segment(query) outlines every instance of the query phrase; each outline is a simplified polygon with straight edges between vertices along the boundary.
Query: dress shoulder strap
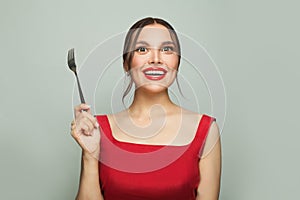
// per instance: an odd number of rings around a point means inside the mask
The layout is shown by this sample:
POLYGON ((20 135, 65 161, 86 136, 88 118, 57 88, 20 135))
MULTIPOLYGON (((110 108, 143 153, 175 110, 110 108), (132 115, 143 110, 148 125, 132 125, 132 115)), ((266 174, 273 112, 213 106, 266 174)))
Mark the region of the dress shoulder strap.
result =
POLYGON ((192 145, 196 146, 193 148, 196 148, 197 152, 199 152, 199 155, 201 155, 205 142, 206 139, 209 131, 210 125, 211 127, 212 122, 216 121, 216 118, 210 116, 205 114, 203 114, 202 118, 200 120, 199 124, 195 137, 194 144, 192 145))

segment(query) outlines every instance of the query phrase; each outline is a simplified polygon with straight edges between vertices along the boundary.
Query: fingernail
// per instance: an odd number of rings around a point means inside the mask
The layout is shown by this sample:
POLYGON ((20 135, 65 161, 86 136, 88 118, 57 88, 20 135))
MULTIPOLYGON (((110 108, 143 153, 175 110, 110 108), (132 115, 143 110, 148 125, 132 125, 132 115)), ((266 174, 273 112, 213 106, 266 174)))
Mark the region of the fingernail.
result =
POLYGON ((98 121, 97 123, 96 121, 95 125, 98 129, 99 126, 98 121))

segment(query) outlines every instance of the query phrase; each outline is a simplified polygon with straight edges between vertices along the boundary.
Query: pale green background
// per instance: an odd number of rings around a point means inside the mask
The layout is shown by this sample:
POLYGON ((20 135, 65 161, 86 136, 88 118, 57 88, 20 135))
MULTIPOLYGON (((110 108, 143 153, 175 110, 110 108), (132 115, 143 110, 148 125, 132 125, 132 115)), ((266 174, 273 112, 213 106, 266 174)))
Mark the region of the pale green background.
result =
POLYGON ((66 51, 73 46, 77 49, 77 62, 82 63, 90 51, 100 42, 115 34, 125 30, 136 20, 146 16, 158 16, 170 21, 177 30, 192 37, 206 48, 218 66, 225 84, 227 95, 227 113, 225 125, 222 133, 223 153, 223 169, 221 195, 221 200, 267 200, 298 199, 300 162, 298 157, 300 137, 298 123, 300 95, 297 87, 300 83, 299 56, 300 36, 299 21, 299 1, 243 0, 168 1, 164 0, 138 1, 86 1, 48 0, 7 1, 1 0, 0 7, 0 53, 1 57, 0 88, 1 93, 0 130, 1 135, 0 146, 0 199, 33 199, 58 200, 73 199, 77 191, 80 166, 80 150, 69 134, 70 123, 72 116, 72 94, 74 83, 74 77, 66 66, 66 51))

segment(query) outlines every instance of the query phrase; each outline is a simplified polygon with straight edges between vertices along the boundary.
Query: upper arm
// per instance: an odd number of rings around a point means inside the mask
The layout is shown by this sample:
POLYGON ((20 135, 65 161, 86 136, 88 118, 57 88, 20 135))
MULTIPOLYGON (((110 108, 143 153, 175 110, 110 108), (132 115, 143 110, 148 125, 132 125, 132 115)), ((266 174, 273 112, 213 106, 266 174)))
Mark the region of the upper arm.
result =
POLYGON ((217 200, 219 195, 220 186, 221 168, 221 149, 220 136, 219 129, 215 121, 211 125, 207 138, 207 140, 212 140, 207 142, 205 145, 209 145, 208 150, 204 156, 200 159, 199 163, 200 177, 200 181, 197 192, 198 192, 197 199, 206 200, 217 200))

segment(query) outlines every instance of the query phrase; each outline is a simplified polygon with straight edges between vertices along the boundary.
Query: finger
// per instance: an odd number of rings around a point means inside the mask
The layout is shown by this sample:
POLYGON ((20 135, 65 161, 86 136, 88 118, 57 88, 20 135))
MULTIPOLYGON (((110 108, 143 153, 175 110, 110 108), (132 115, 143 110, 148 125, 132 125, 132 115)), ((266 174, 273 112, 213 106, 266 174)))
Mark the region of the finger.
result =
POLYGON ((94 124, 88 119, 86 117, 84 123, 83 121, 84 125, 84 131, 86 135, 92 135, 93 130, 94 128, 94 124))
POLYGON ((89 121, 81 121, 77 128, 78 132, 87 136, 93 135, 92 134, 92 133, 94 129, 94 127, 92 123, 89 123, 91 122, 87 119, 84 119, 89 121))
POLYGON ((78 138, 78 136, 84 132, 86 132, 83 130, 88 129, 88 126, 85 125, 85 123, 82 123, 82 120, 78 122, 73 120, 71 123, 71 134, 74 138, 78 138))
POLYGON ((82 113, 82 114, 78 116, 79 117, 75 120, 76 130, 77 132, 86 135, 92 135, 94 131, 95 128, 98 128, 94 126, 96 122, 98 126, 97 119, 95 123, 95 118, 89 114, 87 113, 82 113))
MULTIPOLYGON (((86 147, 80 137, 80 136, 82 133, 80 133, 77 131, 76 130, 76 125, 72 120, 71 127, 71 135, 80 146, 83 150, 88 151, 90 150, 86 149, 86 147)), ((87 135, 87 132, 85 132, 82 134, 87 135)))
POLYGON ((99 127, 99 125, 96 118, 92 115, 91 110, 89 105, 85 104, 81 104, 79 105, 74 108, 75 116, 77 119, 82 113, 85 117, 86 115, 93 123, 96 129, 97 128, 99 127), (86 111, 87 112, 82 112, 82 111, 86 111))
POLYGON ((82 111, 85 111, 91 114, 90 105, 85 104, 82 104, 78 105, 74 107, 74 113, 76 118, 78 114, 82 113, 82 111))
POLYGON ((72 125, 74 126, 71 126, 71 134, 73 138, 77 138, 78 135, 76 129, 76 125, 72 125))
POLYGON ((82 116, 83 116, 89 119, 92 124, 93 124, 94 128, 98 128, 99 126, 97 119, 92 115, 89 113, 85 113, 87 112, 83 113, 82 112, 82 116))

